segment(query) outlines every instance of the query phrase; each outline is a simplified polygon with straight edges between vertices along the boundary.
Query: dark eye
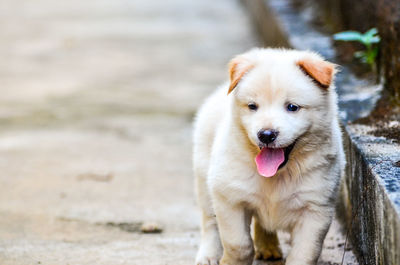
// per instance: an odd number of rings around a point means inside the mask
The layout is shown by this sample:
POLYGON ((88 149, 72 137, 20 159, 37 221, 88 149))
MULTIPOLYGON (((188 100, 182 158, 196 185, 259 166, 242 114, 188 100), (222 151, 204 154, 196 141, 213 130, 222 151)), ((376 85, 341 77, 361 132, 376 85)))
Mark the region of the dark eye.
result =
POLYGON ((295 112, 299 110, 301 108, 297 105, 289 103, 287 106, 287 110, 293 112, 295 112))
POLYGON ((258 108, 257 104, 253 102, 249 103, 248 104, 248 108, 251 110, 256 111, 258 108))

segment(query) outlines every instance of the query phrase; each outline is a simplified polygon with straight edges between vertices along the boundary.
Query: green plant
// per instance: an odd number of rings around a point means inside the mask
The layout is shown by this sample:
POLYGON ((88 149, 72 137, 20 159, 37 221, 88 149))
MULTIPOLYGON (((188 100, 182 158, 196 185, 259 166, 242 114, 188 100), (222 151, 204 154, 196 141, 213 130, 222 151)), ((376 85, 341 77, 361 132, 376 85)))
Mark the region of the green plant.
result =
POLYGON ((376 66, 375 65, 375 60, 379 49, 377 44, 380 42, 380 38, 378 34, 378 30, 376 28, 372 28, 364 33, 361 33, 357 31, 346 31, 337 33, 333 35, 334 40, 341 41, 356 41, 364 45, 366 49, 362 51, 358 51, 354 53, 354 56, 362 61, 362 62, 367 63, 372 67, 376 66))

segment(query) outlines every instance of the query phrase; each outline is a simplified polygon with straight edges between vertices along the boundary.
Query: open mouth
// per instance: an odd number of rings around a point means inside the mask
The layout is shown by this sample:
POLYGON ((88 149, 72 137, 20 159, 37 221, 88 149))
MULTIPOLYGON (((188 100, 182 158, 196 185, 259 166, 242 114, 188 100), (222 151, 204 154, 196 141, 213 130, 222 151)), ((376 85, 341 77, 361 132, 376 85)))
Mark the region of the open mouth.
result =
POLYGON ((265 177, 271 177, 275 175, 278 170, 284 167, 287 163, 289 159, 290 154, 294 147, 295 143, 294 141, 292 144, 286 147, 282 148, 271 148, 267 146, 260 146, 260 153, 256 156, 255 160, 257 165, 257 169, 259 174, 265 177))

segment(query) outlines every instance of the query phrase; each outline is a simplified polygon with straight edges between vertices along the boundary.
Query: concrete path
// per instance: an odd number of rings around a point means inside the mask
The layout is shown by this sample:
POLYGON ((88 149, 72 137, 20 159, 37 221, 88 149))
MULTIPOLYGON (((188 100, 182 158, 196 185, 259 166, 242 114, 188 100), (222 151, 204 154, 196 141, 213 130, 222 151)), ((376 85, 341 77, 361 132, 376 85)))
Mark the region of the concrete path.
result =
MULTIPOLYGON (((193 179, 191 171, 191 122, 196 109, 205 96, 227 77, 226 64, 230 57, 258 44, 241 4, 231 0, 164 0, 88 0, 84 1, 14 0, 0 3, 0 255, 0 265, 55 264, 150 264, 192 264, 199 241, 199 214, 193 194, 193 179), (144 234, 140 232, 141 223, 156 222, 164 228, 161 234, 144 234)), ((323 254, 326 262, 341 262, 344 241, 334 226, 323 254)))

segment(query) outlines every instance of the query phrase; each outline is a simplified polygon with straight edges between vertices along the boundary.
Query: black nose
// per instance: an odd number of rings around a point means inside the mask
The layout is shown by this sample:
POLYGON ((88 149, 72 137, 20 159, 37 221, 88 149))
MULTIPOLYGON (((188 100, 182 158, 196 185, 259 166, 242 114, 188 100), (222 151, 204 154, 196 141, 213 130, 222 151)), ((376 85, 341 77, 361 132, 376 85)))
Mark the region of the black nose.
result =
POLYGON ((265 144, 269 144, 275 141, 279 133, 280 132, 278 132, 274 130, 260 130, 258 133, 258 137, 261 142, 265 144))

